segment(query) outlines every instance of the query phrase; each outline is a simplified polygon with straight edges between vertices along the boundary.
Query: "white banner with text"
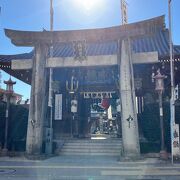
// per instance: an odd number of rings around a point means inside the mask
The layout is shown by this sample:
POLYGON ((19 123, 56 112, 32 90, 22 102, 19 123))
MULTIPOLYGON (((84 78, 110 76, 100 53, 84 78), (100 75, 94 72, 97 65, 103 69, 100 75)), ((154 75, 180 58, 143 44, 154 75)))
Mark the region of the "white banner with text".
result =
POLYGON ((62 94, 56 94, 55 97, 55 120, 62 120, 62 94))

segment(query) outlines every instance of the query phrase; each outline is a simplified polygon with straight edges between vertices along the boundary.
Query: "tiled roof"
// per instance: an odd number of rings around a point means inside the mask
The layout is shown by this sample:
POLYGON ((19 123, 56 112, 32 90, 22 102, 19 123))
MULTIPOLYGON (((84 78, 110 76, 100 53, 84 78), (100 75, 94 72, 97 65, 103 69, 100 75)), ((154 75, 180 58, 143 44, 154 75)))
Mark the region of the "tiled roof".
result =
MULTIPOLYGON (((159 58, 160 57, 164 57, 169 55, 169 48, 168 31, 166 30, 162 30, 164 31, 160 31, 155 34, 151 36, 146 36, 137 38, 132 40, 132 48, 135 53, 145 52, 158 51, 159 58)), ((87 51, 87 56, 107 55, 117 54, 118 50, 117 42, 113 41, 111 42, 87 43, 89 44, 86 45, 87 51)), ((53 56, 56 57, 72 57, 73 55, 73 44, 66 43, 63 43, 59 44, 55 44, 54 47, 54 52, 53 56)), ((180 46, 174 46, 174 54, 176 55, 180 55, 180 46)))
MULTIPOLYGON (((114 42, 108 42, 90 43, 86 44, 86 48, 87 56, 107 55, 117 54, 117 42, 113 41, 114 42)), ((59 44, 55 44, 53 48, 54 53, 53 56, 56 57, 72 57, 74 53, 73 52, 73 43, 57 43, 59 44)))
POLYGON ((0 62, 8 62, 12 60, 21 59, 32 59, 33 55, 33 51, 29 53, 18 54, 14 55, 0 55, 0 62))
MULTIPOLYGON (((132 48, 135 53, 144 52, 158 51, 159 57, 165 57, 169 55, 168 30, 159 31, 155 34, 151 36, 146 36, 137 38, 132 40, 132 48)), ((114 41, 110 42, 89 43, 86 44, 87 57, 88 56, 109 55, 117 54, 118 50, 117 41, 114 41)), ((73 55, 73 44, 71 43, 57 43, 54 45, 53 52, 53 57, 72 57, 73 55)), ((0 55, 0 61, 3 62, 8 62, 12 60, 21 59, 31 59, 33 55, 33 52, 28 53, 15 55, 0 55)), ((174 48, 174 55, 180 55, 180 46, 175 45, 174 48)))

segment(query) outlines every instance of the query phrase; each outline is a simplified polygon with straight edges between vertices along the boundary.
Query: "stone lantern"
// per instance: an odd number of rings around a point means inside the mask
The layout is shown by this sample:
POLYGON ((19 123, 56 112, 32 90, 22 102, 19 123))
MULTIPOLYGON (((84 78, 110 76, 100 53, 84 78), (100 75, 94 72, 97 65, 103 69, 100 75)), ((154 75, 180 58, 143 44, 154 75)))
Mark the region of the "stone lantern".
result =
POLYGON ((8 134, 9 118, 9 113, 10 101, 14 91, 13 90, 13 85, 17 83, 11 80, 11 76, 8 81, 4 81, 4 84, 6 84, 6 92, 5 90, 7 102, 6 105, 6 113, 5 118, 6 116, 5 127, 5 136, 4 141, 3 154, 6 155, 8 150, 7 146, 8 138, 8 134))
POLYGON ((166 77, 166 76, 161 74, 160 69, 158 69, 157 72, 157 74, 152 78, 155 79, 155 90, 157 91, 159 98, 159 107, 160 123, 161 139, 161 145, 160 158, 165 159, 167 159, 167 153, 165 149, 164 136, 164 129, 163 114, 162 100, 162 96, 164 89, 164 80, 166 77))

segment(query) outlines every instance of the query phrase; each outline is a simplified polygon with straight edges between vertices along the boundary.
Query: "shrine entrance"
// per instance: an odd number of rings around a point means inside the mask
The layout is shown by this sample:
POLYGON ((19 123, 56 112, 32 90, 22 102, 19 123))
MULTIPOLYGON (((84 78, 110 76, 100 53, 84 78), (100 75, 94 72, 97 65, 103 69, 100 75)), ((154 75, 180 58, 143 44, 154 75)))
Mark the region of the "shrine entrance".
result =
POLYGON ((79 123, 79 129, 78 131, 79 137, 82 137, 94 139, 99 139, 110 138, 121 137, 120 114, 120 105, 118 97, 116 92, 114 90, 113 92, 109 91, 105 92, 106 91, 102 92, 84 92, 80 93, 78 118, 79 120, 78 125, 79 123))
MULTIPOLYGON (((72 138, 89 138, 104 137, 110 138, 111 137, 121 137, 120 114, 120 108, 119 92, 116 79, 117 79, 118 71, 116 66, 110 67, 101 67, 75 68, 59 69, 61 68, 54 69, 53 77, 53 81, 56 85, 55 96, 55 103, 56 101, 56 95, 61 93, 62 97, 62 105, 60 105, 62 108, 62 114, 61 119, 57 120, 54 116, 53 120, 53 124, 54 138, 57 140, 63 137, 72 138)), ((55 106, 56 109, 56 103, 55 106)))
MULTIPOLYGON (((60 31, 50 32, 46 31, 38 32, 29 31, 5 30, 6 36, 8 36, 13 44, 19 46, 30 46, 34 47, 34 51, 25 54, 8 56, 2 56, 2 66, 5 71, 15 74, 20 79, 32 85, 27 133, 26 148, 27 154, 41 154, 43 142, 47 142, 47 154, 52 154, 52 142, 65 136, 72 137, 89 137, 100 134, 111 134, 111 129, 117 131, 116 127, 119 122, 115 124, 118 114, 113 112, 115 107, 112 99, 121 99, 121 119, 122 130, 123 150, 124 157, 139 157, 140 153, 139 133, 137 117, 137 112, 143 111, 144 103, 147 102, 146 94, 154 94, 154 86, 151 78, 157 68, 165 72, 166 67, 168 67, 169 59, 167 55, 168 40, 167 31, 164 31, 164 15, 156 18, 128 25, 126 31, 123 26, 98 29, 94 29, 73 31, 60 31), (116 98, 112 92, 112 97, 103 96, 104 92, 115 91, 116 98), (102 110, 103 101, 110 101, 110 105, 102 110), (58 82, 57 89, 51 84, 58 82), (102 97, 96 97, 100 92, 102 92, 102 97), (72 112, 72 104, 76 105, 72 112), (53 47, 53 54, 50 47, 53 47), (112 114, 107 112, 112 110, 112 114), (44 131, 47 130, 47 136, 44 131), (14 72, 18 69, 18 73, 14 72)), ((178 47, 176 47, 176 53, 178 59, 178 47)))

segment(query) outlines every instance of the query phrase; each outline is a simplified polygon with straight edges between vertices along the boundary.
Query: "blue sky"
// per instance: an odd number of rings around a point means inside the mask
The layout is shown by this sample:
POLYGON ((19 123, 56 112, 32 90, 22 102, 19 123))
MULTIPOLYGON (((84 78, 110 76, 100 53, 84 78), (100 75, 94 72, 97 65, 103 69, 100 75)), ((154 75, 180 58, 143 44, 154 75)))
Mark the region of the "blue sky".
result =
MULTIPOLYGON (((115 26, 121 24, 120 0, 54 0, 54 30, 63 30, 78 29, 97 28, 115 26), (90 1, 98 2, 93 5, 90 1), (87 5, 89 1, 90 5, 87 5)), ((0 0, 1 11, 0 20, 0 54, 14 54, 28 52, 32 49, 31 48, 17 47, 12 44, 9 39, 5 36, 4 32, 4 28, 16 29, 21 30, 27 30, 40 31, 44 28, 48 30, 49 28, 49 12, 50 0, 0 0)), ((166 17, 166 25, 168 28, 168 0, 127 0, 128 6, 128 22, 131 23, 151 18, 156 16, 165 15, 166 17)), ((180 34, 179 36, 180 28, 179 22, 180 14, 180 0, 172 0, 172 20, 173 38, 174 44, 180 44, 180 34)), ((15 90, 16 92, 24 95, 24 99, 28 98, 30 94, 30 86, 27 85, 17 80, 16 81, 15 90)), ((9 78, 8 74, 2 73, 2 80, 6 80, 9 78)), ((2 82, 2 87, 4 87, 2 82)))

